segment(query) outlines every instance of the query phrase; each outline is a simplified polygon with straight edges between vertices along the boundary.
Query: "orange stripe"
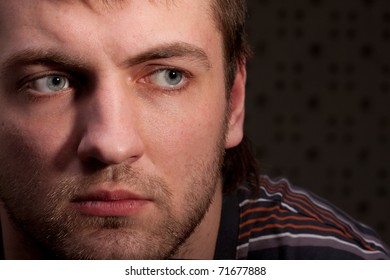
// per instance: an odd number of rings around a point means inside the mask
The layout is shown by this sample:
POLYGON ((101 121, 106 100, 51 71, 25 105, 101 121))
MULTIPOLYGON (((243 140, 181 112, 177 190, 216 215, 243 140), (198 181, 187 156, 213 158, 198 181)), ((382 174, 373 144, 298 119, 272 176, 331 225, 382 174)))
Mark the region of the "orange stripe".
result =
MULTIPOLYGON (((347 227, 344 223, 340 223, 339 219, 338 219, 334 215, 334 214, 319 207, 311 201, 308 197, 304 195, 291 192, 286 184, 286 182, 283 182, 283 186, 282 190, 280 190, 272 186, 268 185, 269 188, 275 189, 275 191, 283 192, 282 193, 284 196, 285 201, 290 203, 301 208, 303 207, 302 205, 297 203, 293 204, 293 202, 287 197, 292 197, 292 199, 302 202, 302 204, 306 205, 311 208, 327 216, 323 218, 325 218, 337 226, 341 228, 345 231, 350 231, 348 224, 347 227), (299 199, 302 198, 304 199, 299 199)), ((302 209, 312 214, 314 213, 310 211, 309 211, 306 207, 302 209)), ((323 219, 321 219, 317 216, 315 215, 318 219, 319 221, 323 222, 323 219)))
POLYGON ((271 219, 271 218, 275 218, 276 220, 283 221, 288 220, 305 221, 313 221, 313 219, 311 218, 306 217, 288 216, 284 217, 280 217, 274 214, 271 214, 270 216, 262 218, 252 219, 248 220, 240 225, 240 228, 256 222, 264 222, 271 219))
POLYGON ((289 185, 287 182, 283 181, 280 183, 281 187, 279 189, 277 186, 268 184, 266 184, 270 182, 264 182, 265 184, 266 189, 273 191, 273 193, 277 192, 281 192, 282 193, 284 198, 287 199, 290 197, 294 200, 300 201, 301 202, 305 205, 311 208, 314 208, 320 212, 324 214, 328 214, 329 212, 319 207, 314 203, 312 202, 310 198, 303 194, 296 193, 292 191, 289 189, 289 185))
MULTIPOLYGON (((273 207, 268 208, 266 207, 260 207, 252 209, 249 209, 240 214, 241 219, 242 218, 246 215, 250 213, 257 212, 265 211, 280 210, 280 212, 290 212, 286 210, 281 208, 280 206, 275 206, 273 207)), ((305 208, 304 210, 314 217, 317 221, 324 222, 319 216, 305 208)), ((290 203, 285 203, 288 204, 293 205, 299 208, 302 208, 302 205, 298 203, 297 203, 287 200, 285 196, 284 195, 284 200, 290 203)))
MULTIPOLYGON (((240 224, 240 228, 241 228, 250 224, 258 221, 263 222, 270 219, 270 218, 274 218, 277 220, 282 221, 290 219, 300 221, 311 221, 314 219, 303 217, 296 217, 292 216, 286 217, 279 217, 273 214, 268 217, 256 219, 253 219, 249 220, 242 224, 240 224)), ((256 228, 252 229, 246 233, 239 235, 244 237, 250 235, 252 231, 257 231, 264 229, 265 227, 261 228, 256 228)), ((310 225, 306 226, 300 226, 296 225, 297 228, 301 227, 306 228, 313 228, 311 227, 321 228, 314 226, 310 225)), ((368 248, 371 250, 375 250, 374 248, 367 244, 366 248, 368 248)), ((354 237, 350 236, 347 232, 343 236, 352 238, 354 237)), ((327 228, 323 228, 324 230, 328 230, 327 228)), ((339 233, 343 233, 342 231, 338 231, 339 233)), ((336 230, 333 231, 337 232, 336 230)), ((276 225, 278 224, 273 224, 276 225)), ((287 224, 290 225, 292 224, 287 224)))
POLYGON ((290 211, 288 211, 283 209, 279 206, 275 206, 271 207, 263 207, 251 208, 247 210, 240 214, 240 218, 242 218, 246 215, 250 213, 257 212, 267 212, 275 210, 280 210, 280 212, 284 212, 285 213, 290 211))
MULTIPOLYGON (((323 222, 323 219, 322 219, 316 214, 308 209, 309 208, 316 208, 316 210, 320 212, 325 214, 329 212, 323 212, 321 208, 316 207, 316 205, 312 203, 310 199, 303 195, 297 194, 290 191, 286 182, 282 182, 279 184, 283 187, 282 188, 278 188, 272 185, 266 184, 264 184, 266 188, 266 189, 273 191, 273 193, 277 192, 281 192, 285 201, 290 203, 291 204, 296 206, 299 208, 304 210, 312 215, 319 221, 323 222), (292 197, 292 202, 288 197, 292 197), (295 203, 293 201, 297 201, 301 203, 295 203), (306 208, 304 208, 304 205, 306 205, 306 208)), ((265 183, 267 182, 262 182, 265 183)))
POLYGON ((258 228, 254 228, 247 232, 240 235, 239 234, 239 239, 249 236, 252 232, 258 232, 262 231, 266 229, 279 228, 284 229, 284 228, 303 229, 311 229, 318 230, 326 232, 331 232, 339 234, 345 237, 349 237, 339 230, 336 229, 324 228, 317 226, 310 225, 304 226, 300 225, 288 224, 284 225, 274 224, 270 224, 263 227, 258 228))
MULTIPOLYGON (((270 184, 271 183, 264 180, 263 185, 267 190, 281 192, 284 196, 285 202, 292 202, 287 198, 288 196, 295 200, 302 201, 303 204, 307 205, 311 208, 313 208, 317 211, 331 217, 326 217, 328 220, 345 231, 346 232, 352 232, 349 224, 341 223, 339 219, 337 219, 333 213, 323 209, 318 206, 311 201, 306 195, 300 194, 295 193, 288 188, 288 183, 284 181, 278 182, 282 187, 278 188, 274 185, 270 184), (298 198, 304 197, 304 201, 298 198)), ((371 245, 370 245, 362 238, 353 234, 353 236, 359 240, 367 248, 373 249, 371 245)), ((309 213, 312 213, 306 209, 309 213)))
MULTIPOLYGON (((252 228, 252 229, 244 233, 240 234, 238 238, 241 239, 249 236, 254 232, 260 232, 266 229, 272 229, 277 228, 282 229, 286 228, 301 229, 312 229, 321 231, 326 232, 331 232, 336 233, 349 239, 353 239, 353 237, 349 234, 336 229, 327 228, 323 228, 318 226, 308 225, 304 226, 302 225, 298 225, 290 224, 291 223, 283 225, 275 224, 270 224, 263 227, 256 228, 252 228)), ((365 244, 365 248, 372 251, 375 251, 375 248, 366 243, 365 244)))

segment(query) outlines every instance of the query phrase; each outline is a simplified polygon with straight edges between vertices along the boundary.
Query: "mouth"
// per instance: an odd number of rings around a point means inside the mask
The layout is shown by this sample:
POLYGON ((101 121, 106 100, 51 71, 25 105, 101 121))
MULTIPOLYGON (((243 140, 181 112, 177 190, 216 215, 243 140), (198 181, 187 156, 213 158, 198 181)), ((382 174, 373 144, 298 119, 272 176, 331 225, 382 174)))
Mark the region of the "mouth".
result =
POLYGON ((109 217, 122 217, 134 215, 138 213, 147 206, 146 205, 152 202, 152 200, 132 193, 127 191, 122 190, 110 191, 100 190, 102 191, 96 191, 85 195, 79 196, 72 200, 72 206, 78 211, 83 214, 92 216, 109 217))

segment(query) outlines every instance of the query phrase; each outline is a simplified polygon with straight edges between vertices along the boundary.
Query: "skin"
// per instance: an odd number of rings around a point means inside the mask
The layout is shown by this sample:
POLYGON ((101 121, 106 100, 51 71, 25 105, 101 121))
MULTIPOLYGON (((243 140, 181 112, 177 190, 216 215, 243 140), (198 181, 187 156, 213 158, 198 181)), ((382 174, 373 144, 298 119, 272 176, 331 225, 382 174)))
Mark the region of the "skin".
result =
POLYGON ((213 258, 221 209, 222 191, 220 171, 224 150, 239 145, 243 135, 245 65, 240 65, 229 100, 226 99, 222 38, 211 15, 210 1, 146 1, 142 0, 124 1, 107 6, 99 1, 37 1, 0 1, 0 135, 0 211, 6 259, 78 258, 93 259, 213 258), (105 215, 83 212, 78 202, 80 198, 102 190, 109 192, 129 192, 142 199, 131 202, 135 210, 127 215, 105 215))

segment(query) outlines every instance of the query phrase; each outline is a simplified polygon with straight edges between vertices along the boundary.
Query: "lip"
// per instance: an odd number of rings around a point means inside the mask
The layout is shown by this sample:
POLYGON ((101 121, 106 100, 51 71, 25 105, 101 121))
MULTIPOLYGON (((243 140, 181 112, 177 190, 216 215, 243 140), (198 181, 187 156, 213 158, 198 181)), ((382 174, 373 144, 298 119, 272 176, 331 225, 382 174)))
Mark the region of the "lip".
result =
POLYGON ((98 216, 102 217, 113 216, 122 217, 127 216, 134 215, 142 210, 151 200, 147 198, 137 195, 127 191, 121 190, 111 191, 103 190, 92 192, 85 195, 79 196, 72 200, 72 204, 74 208, 83 214, 93 216, 98 216))

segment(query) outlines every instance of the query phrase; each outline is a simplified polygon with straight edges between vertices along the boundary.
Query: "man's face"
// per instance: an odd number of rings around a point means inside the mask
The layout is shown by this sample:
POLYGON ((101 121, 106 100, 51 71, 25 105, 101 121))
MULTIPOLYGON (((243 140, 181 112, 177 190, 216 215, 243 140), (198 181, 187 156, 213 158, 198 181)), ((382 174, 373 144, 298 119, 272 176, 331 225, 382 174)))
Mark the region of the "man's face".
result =
POLYGON ((142 0, 114 1, 109 7, 99 1, 40 1, 0 1, 0 196, 9 218, 24 235, 52 254, 66 258, 168 258, 190 234, 201 221, 220 188, 219 168, 224 149, 233 143, 225 142, 225 135, 229 133, 223 72, 222 38, 213 21, 208 1, 146 1, 142 0))

